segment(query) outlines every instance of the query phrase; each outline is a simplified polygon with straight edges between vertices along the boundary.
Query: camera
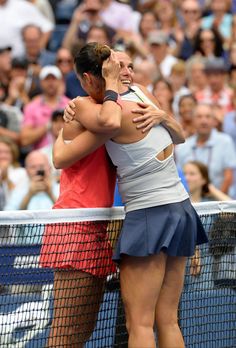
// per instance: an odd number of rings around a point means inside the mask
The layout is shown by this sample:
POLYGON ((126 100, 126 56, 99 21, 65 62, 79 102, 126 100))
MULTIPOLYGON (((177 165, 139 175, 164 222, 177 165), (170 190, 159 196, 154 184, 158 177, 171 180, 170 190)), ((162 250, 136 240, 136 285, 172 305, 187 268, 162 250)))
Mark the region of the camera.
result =
POLYGON ((43 177, 45 176, 45 171, 42 169, 41 169, 37 171, 36 174, 37 175, 43 177))

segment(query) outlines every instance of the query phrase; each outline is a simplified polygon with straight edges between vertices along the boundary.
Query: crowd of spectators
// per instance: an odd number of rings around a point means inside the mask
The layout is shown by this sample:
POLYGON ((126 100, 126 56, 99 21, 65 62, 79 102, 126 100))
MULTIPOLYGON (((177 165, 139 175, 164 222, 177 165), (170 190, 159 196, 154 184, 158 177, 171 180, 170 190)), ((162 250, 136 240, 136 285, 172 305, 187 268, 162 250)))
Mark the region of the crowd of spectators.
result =
POLYGON ((53 168, 51 157, 52 145, 63 123, 63 109, 71 98, 85 94, 76 77, 73 67, 73 57, 84 43, 95 41, 106 44, 120 50, 125 50, 131 55, 134 65, 134 81, 144 85, 155 95, 163 109, 178 119, 182 125, 187 139, 185 143, 176 147, 175 154, 178 167, 183 170, 188 161, 199 161, 206 165, 209 173, 211 185, 234 199, 236 198, 236 113, 235 109, 236 87, 236 1, 232 0, 65 0, 0 0, 0 22, 3 28, 0 32, 0 209, 38 209, 52 206, 57 196, 60 173, 53 168))

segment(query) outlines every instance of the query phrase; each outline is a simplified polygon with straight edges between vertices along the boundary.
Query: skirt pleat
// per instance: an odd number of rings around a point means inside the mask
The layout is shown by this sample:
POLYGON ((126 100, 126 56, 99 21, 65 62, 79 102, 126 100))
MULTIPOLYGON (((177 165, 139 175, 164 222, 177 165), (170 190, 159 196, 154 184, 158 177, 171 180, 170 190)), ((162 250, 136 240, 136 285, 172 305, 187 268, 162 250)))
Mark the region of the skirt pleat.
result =
POLYGON ((122 254, 141 257, 158 254, 162 251, 171 256, 193 256, 196 245, 208 242, 206 233, 199 217, 188 198, 182 202, 174 203, 153 207, 132 211, 127 213, 125 218, 120 236, 117 243, 115 251, 113 256, 113 260, 118 261, 122 258, 122 254))

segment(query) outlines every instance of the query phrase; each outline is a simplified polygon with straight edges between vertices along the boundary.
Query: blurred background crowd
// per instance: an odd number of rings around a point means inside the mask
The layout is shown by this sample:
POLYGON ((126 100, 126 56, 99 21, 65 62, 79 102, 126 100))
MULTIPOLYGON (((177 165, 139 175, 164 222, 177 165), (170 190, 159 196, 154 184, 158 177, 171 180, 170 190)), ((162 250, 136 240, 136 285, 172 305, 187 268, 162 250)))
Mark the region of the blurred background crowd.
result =
POLYGON ((128 52, 132 58, 134 66, 134 81, 147 87, 156 97, 163 109, 179 120, 185 130, 186 142, 175 147, 175 155, 178 167, 184 173, 192 201, 236 199, 236 4, 235 0, 68 0, 0 0, 0 23, 2 27, 0 34, 0 210, 37 209, 51 208, 59 193, 60 171, 53 169, 51 154, 53 144, 63 124, 63 110, 70 99, 85 93, 80 86, 73 69, 73 57, 84 43, 96 41, 128 52))

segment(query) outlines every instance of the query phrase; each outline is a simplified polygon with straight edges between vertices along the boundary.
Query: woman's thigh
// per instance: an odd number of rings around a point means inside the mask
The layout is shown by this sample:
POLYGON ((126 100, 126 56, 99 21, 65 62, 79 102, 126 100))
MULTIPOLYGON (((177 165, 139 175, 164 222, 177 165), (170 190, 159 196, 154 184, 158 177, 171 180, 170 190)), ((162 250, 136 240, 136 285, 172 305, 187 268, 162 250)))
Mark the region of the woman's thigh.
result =
POLYGON ((56 271, 54 277, 54 315, 60 316, 64 317, 64 320, 72 322, 79 321, 84 317, 85 319, 90 314, 95 313, 98 311, 102 296, 103 292, 104 284, 104 278, 98 278, 84 272, 78 271, 64 270, 62 271, 56 271), (65 312, 69 315, 66 317, 65 312))
POLYGON ((157 321, 159 320, 162 322, 167 321, 167 322, 171 320, 176 321, 177 319, 177 314, 179 302, 183 287, 186 263, 186 257, 176 257, 168 256, 167 258, 165 274, 163 282, 157 303, 156 309, 156 313, 157 321), (162 314, 165 313, 165 315, 162 314))
POLYGON ((146 257, 133 257, 125 255, 122 258, 120 269, 121 291, 126 313, 126 318, 128 322, 146 321, 154 320, 156 303, 158 298, 165 272, 166 256, 163 252, 158 255, 154 255, 146 257))

